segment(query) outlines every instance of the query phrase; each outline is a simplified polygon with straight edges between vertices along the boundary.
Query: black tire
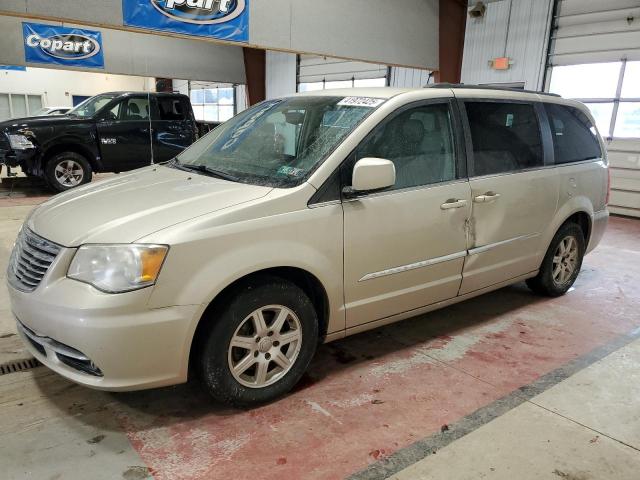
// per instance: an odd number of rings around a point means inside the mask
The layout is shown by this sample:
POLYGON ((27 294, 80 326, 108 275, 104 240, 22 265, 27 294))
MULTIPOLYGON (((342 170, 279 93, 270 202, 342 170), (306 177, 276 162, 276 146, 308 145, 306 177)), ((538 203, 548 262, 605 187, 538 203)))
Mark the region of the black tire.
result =
POLYGON ((45 167, 45 179, 50 188, 58 192, 62 192, 90 182, 92 177, 92 168, 88 160, 83 156, 74 152, 62 152, 49 159, 45 167), (81 172, 69 177, 69 182, 64 182, 65 177, 59 177, 56 172, 57 167, 64 167, 68 165, 74 165, 73 172, 81 172), (81 175, 81 178, 77 178, 81 175))
POLYGON ((542 262, 538 275, 526 281, 528 287, 536 293, 543 295, 554 297, 564 295, 571 287, 574 283, 580 271, 585 251, 585 241, 584 234, 580 226, 574 223, 564 223, 556 233, 542 262), (568 238, 573 238, 576 243, 577 249, 577 256, 572 273, 562 281, 558 279, 554 279, 554 259, 561 243, 568 238))
MULTIPOLYGON (((318 320, 314 306, 305 292, 295 285, 278 277, 270 276, 260 276, 241 286, 219 311, 213 311, 208 319, 208 328, 203 332, 197 354, 198 367, 200 380, 206 389, 214 399, 225 404, 243 407, 269 402, 286 393, 294 387, 306 370, 315 352, 318 341, 318 320), (255 352, 241 347, 231 347, 231 341, 239 330, 246 327, 252 328, 256 325, 248 319, 254 311, 268 306, 283 306, 295 315, 286 314, 287 322, 293 322, 297 319, 301 334, 300 348, 293 347, 294 343, 280 346, 276 340, 271 347, 266 336, 260 337, 256 330, 245 335, 256 340, 255 352), (260 387, 243 385, 244 378, 237 379, 231 371, 233 361, 241 362, 245 361, 254 362, 242 375, 248 376, 253 375, 257 382, 259 362, 266 363, 274 383, 260 387), (294 355, 294 350, 298 352, 287 371, 280 367, 274 360, 266 361, 275 351, 275 347, 287 354, 294 355), (274 375, 282 375, 276 381, 274 375), (271 348, 265 352, 263 348, 271 348)), ((277 309, 272 319, 264 312, 265 324, 270 327, 274 325, 277 309)), ((281 332, 276 332, 270 339, 278 339, 281 332)), ((285 330, 291 327, 287 324, 285 330)))

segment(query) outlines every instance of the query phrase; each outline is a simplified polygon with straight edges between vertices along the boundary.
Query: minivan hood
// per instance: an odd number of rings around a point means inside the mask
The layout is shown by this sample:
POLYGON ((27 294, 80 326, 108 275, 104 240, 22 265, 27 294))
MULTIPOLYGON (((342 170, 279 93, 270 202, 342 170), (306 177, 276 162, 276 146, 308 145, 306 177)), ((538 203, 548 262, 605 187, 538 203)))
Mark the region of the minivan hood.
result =
POLYGON ((63 246, 72 247, 87 243, 129 243, 149 234, 183 221, 263 197, 271 191, 272 187, 256 186, 232 182, 159 165, 145 168, 107 180, 69 191, 54 197, 37 208, 27 222, 27 226, 37 234, 63 246))

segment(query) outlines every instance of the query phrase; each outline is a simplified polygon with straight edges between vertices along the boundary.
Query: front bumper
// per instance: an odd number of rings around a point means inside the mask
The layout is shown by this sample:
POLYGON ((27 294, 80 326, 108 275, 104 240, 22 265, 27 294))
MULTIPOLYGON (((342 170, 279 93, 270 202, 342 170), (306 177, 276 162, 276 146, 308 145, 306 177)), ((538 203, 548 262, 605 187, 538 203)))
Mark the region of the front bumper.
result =
POLYGON ((203 309, 200 305, 176 306, 154 309, 146 308, 151 288, 122 294, 112 295, 99 292, 91 286, 66 278, 66 261, 72 254, 68 248, 54 263, 40 285, 32 292, 26 293, 7 285, 12 311, 18 322, 18 331, 28 349, 41 363, 70 380, 97 389, 119 391, 145 389, 181 383, 187 380, 189 355, 192 336, 203 309))

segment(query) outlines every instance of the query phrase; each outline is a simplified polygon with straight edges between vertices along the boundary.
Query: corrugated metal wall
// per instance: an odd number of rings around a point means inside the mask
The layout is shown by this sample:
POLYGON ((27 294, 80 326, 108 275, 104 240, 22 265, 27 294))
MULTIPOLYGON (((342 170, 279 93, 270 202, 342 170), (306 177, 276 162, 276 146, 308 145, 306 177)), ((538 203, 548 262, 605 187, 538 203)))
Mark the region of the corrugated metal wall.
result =
MULTIPOLYGON (((556 29, 552 37, 549 61, 550 65, 570 65, 628 60, 629 61, 640 60, 640 2, 636 0, 559 0, 557 14, 554 20, 556 29)), ((613 139, 607 141, 607 147, 611 172, 611 185, 610 212, 640 217, 640 139, 613 139)))
POLYGON ((487 3, 485 15, 480 18, 467 18, 462 69, 462 82, 473 84, 518 83, 523 82, 526 89, 541 89, 545 63, 545 56, 553 2, 552 0, 504 0, 487 3), (494 70, 488 64, 493 58, 508 56, 513 62, 509 70, 494 70))
MULTIPOLYGON (((406 68, 400 67, 392 67, 391 70, 390 82, 389 83, 391 87, 406 88, 420 88, 429 83, 429 77, 430 71, 421 69, 406 68)), ((431 83, 433 83, 433 79, 431 79, 431 83)))

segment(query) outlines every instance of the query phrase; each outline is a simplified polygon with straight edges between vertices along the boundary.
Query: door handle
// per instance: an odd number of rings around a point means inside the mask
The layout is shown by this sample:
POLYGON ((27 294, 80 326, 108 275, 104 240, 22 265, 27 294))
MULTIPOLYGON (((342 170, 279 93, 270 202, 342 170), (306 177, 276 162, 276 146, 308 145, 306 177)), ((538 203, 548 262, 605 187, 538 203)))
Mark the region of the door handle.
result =
POLYGON ((494 201, 500 198, 501 194, 492 192, 488 192, 483 195, 481 195, 474 197, 474 202, 479 203, 489 203, 494 201))
POLYGON ((444 210, 461 208, 467 205, 467 200, 461 199, 450 199, 441 205, 441 209, 444 210))

